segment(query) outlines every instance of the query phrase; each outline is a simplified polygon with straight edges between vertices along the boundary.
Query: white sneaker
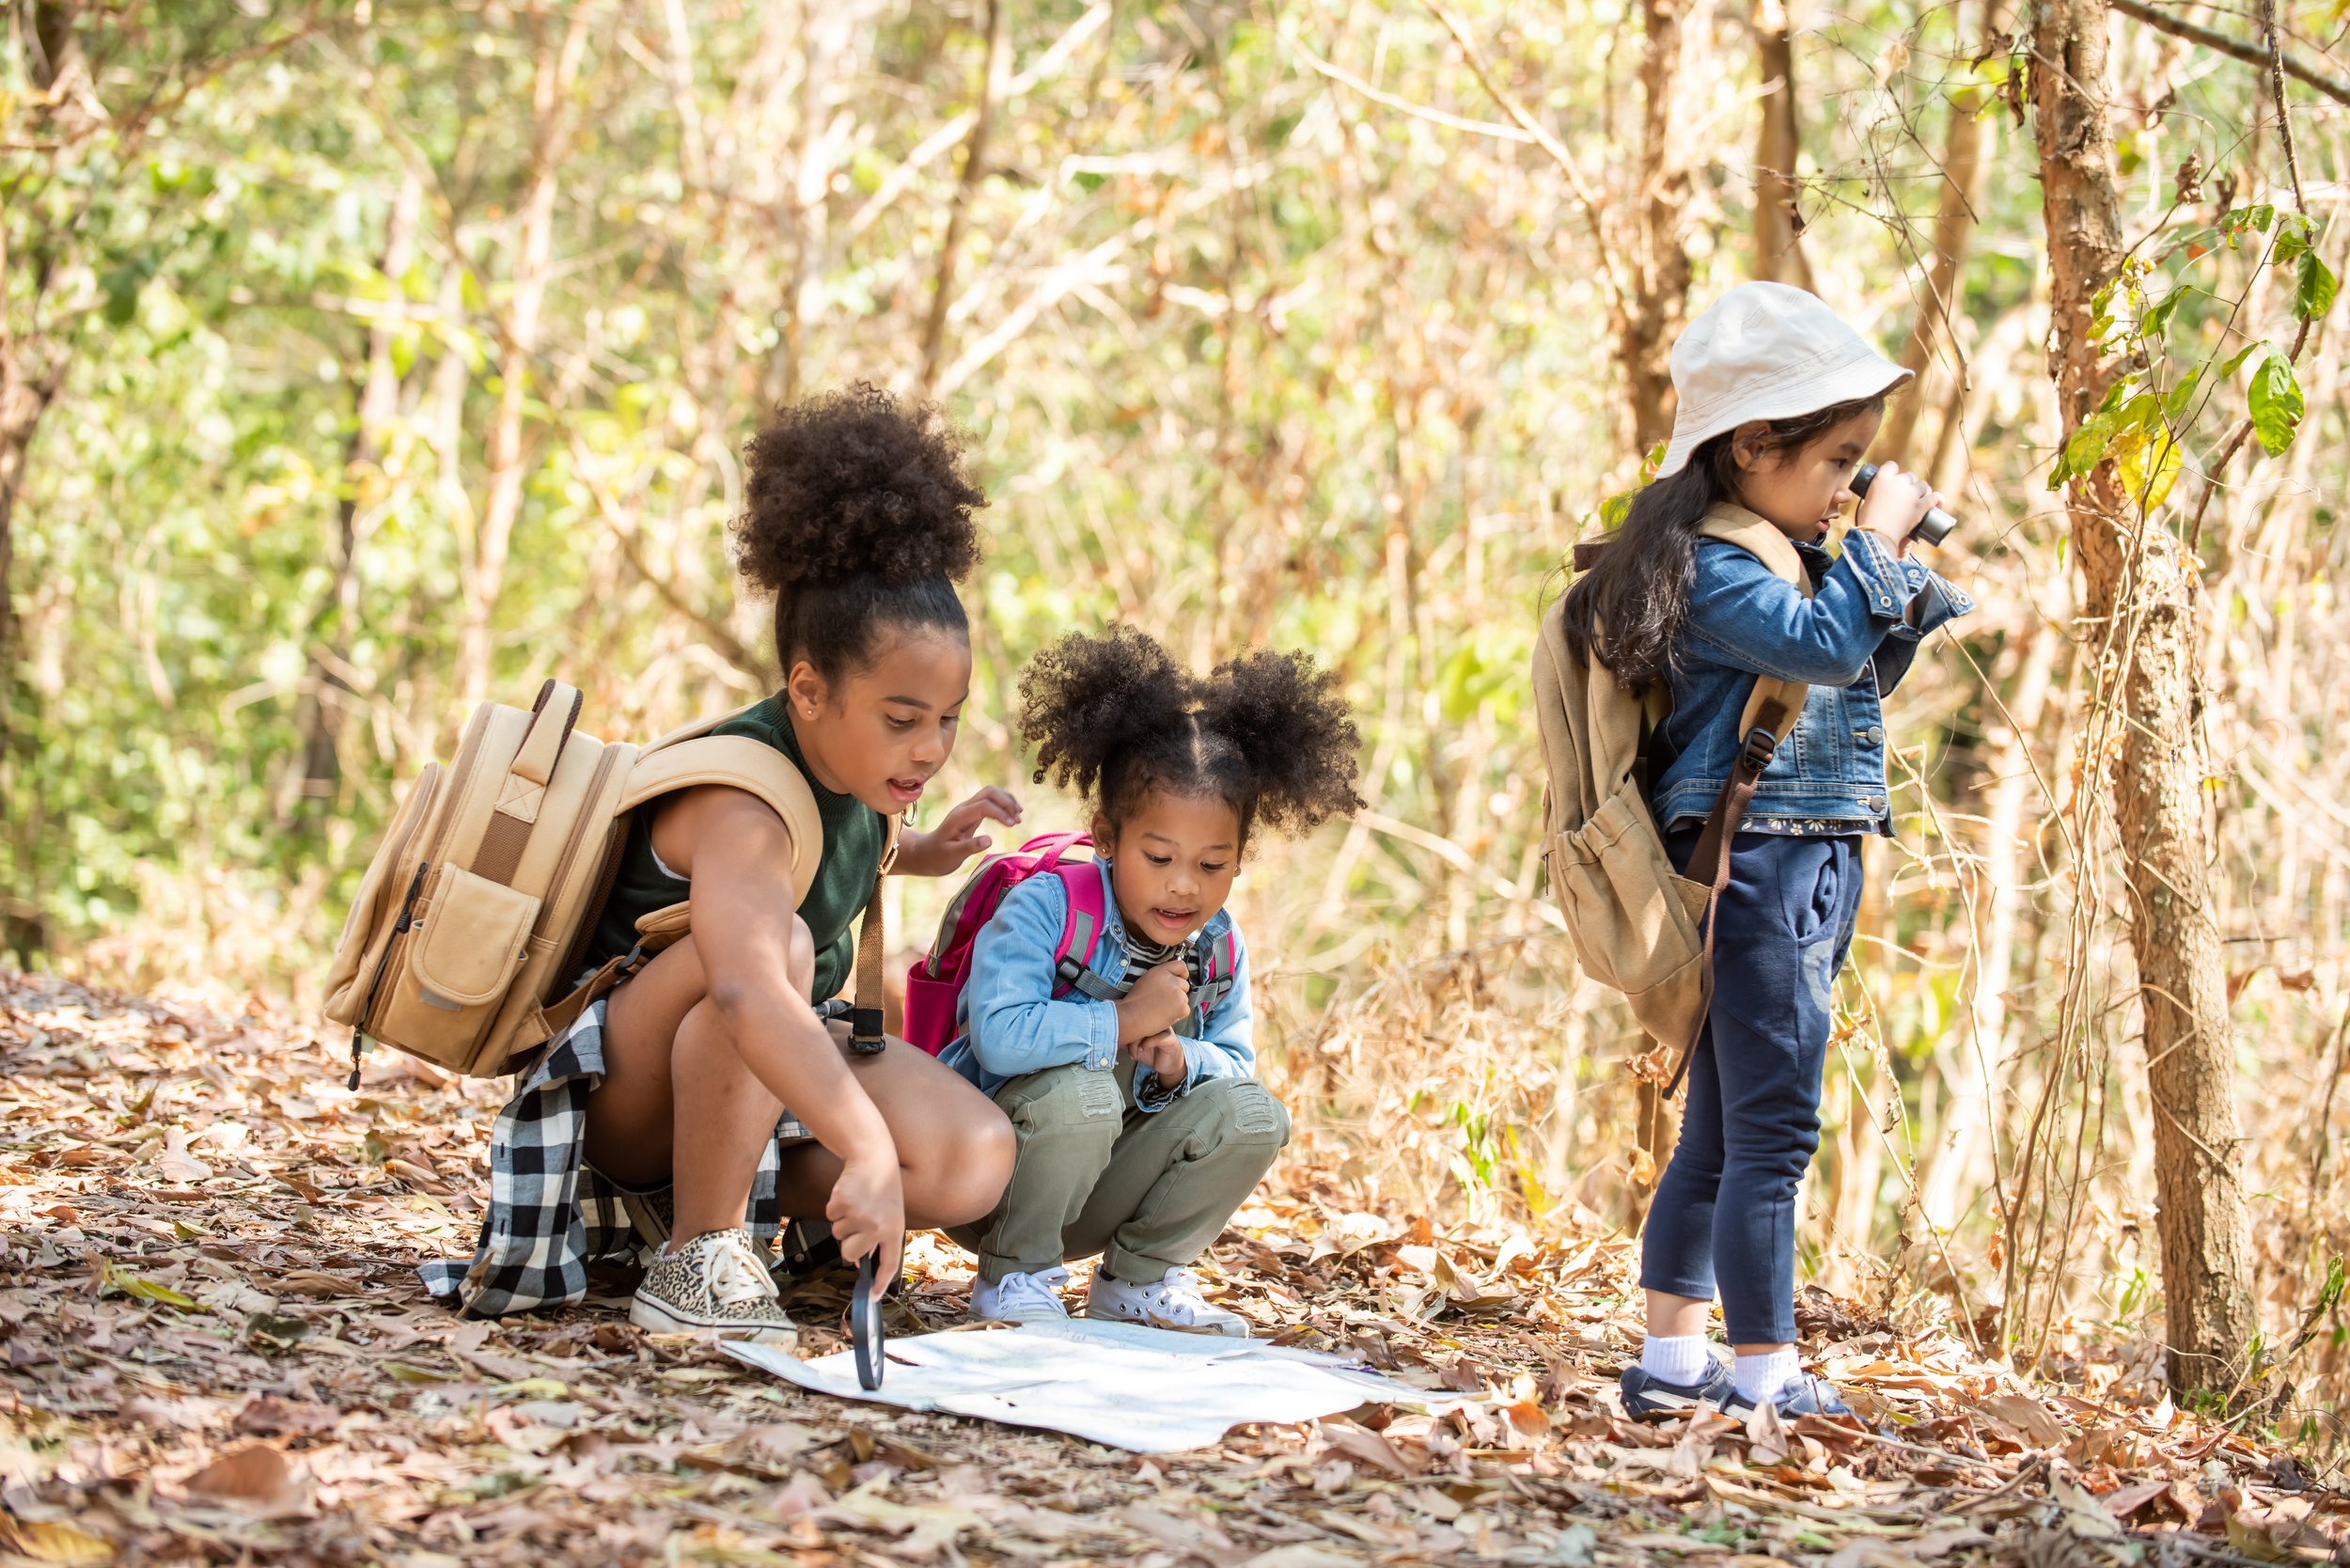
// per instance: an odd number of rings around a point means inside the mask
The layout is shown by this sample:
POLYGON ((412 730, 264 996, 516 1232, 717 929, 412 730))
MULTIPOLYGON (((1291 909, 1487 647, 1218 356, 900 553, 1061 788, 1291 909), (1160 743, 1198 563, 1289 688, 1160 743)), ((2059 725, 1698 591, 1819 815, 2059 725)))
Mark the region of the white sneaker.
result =
POLYGON ((1035 1273, 1010 1273, 992 1285, 984 1281, 975 1281, 971 1298, 971 1315, 973 1319, 1018 1322, 1060 1320, 1070 1316, 1056 1289, 1071 1278, 1068 1268, 1057 1266, 1035 1273))
POLYGON ((1173 1330, 1243 1338, 1249 1337, 1249 1324, 1241 1316, 1210 1304, 1202 1294, 1199 1278, 1187 1268, 1170 1268, 1160 1281, 1139 1284, 1115 1278, 1097 1266, 1089 1287, 1087 1310, 1089 1317, 1127 1321, 1173 1330))
POLYGON ((796 1329, 779 1304, 777 1289, 746 1231, 739 1228, 700 1234, 680 1247, 666 1247, 654 1259, 631 1305, 630 1322, 652 1332, 697 1334, 720 1340, 746 1341, 787 1348, 796 1343, 796 1329))

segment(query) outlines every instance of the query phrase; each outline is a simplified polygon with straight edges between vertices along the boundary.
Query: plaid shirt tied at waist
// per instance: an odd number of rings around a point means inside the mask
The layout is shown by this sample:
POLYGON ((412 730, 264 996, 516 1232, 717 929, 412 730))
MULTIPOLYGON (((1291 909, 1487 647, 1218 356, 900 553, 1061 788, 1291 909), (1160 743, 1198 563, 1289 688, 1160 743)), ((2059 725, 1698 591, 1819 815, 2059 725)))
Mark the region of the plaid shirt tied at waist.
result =
MULTIPOLYGON (((432 1297, 470 1317, 495 1317, 577 1302, 587 1294, 588 1264, 605 1260, 648 1262, 654 1245, 630 1218, 631 1203, 666 1209, 667 1187, 643 1193, 621 1187, 590 1166, 583 1156, 588 1099, 604 1074, 603 1037, 606 1003, 599 1000, 541 1051, 497 1118, 491 1141, 491 1197, 472 1258, 429 1261, 418 1271, 432 1297)), ((777 1196, 780 1150, 813 1135, 787 1111, 753 1176, 746 1227, 764 1255, 781 1225, 777 1196)))

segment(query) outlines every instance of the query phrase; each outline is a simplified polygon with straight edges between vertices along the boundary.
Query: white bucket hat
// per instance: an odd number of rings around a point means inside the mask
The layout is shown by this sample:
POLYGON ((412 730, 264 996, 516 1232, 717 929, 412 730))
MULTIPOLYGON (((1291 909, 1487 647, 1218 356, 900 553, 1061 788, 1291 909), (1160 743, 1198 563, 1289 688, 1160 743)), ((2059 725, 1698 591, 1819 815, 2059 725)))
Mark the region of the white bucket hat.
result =
POLYGON ((1733 287, 1690 322, 1670 350, 1670 373, 1677 395, 1676 418, 1658 478, 1678 472, 1698 446, 1749 420, 1787 418, 1886 392, 1910 379, 1912 373, 1888 360, 1813 293, 1790 286, 1758 280, 1733 287))

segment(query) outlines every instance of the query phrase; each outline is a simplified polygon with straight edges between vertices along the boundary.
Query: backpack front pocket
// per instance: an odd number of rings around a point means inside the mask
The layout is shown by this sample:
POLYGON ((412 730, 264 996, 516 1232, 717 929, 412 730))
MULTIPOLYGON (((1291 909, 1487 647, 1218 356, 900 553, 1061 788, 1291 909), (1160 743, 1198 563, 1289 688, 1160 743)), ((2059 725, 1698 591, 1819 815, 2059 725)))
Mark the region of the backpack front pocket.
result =
POLYGON ((1579 830, 1554 836, 1548 850, 1549 870, 1579 959, 1591 978, 1624 994, 1636 1017, 1657 1039, 1684 1038, 1701 998, 1702 948, 1699 923, 1711 890, 1675 873, 1637 786, 1628 784, 1601 805, 1579 830))
POLYGON ((444 1065, 464 1071, 529 953, 529 935, 542 900, 446 863, 436 872, 374 1030, 378 1037, 444 1065))

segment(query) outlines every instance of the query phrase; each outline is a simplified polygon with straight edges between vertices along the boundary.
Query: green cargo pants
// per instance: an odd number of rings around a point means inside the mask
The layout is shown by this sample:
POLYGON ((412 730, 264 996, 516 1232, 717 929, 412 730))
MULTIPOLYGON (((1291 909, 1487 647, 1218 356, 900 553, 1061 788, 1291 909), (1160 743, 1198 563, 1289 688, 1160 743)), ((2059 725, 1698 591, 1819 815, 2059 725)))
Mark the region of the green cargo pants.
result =
POLYGON ((1288 1138, 1291 1121, 1285 1108, 1254 1078, 1209 1078, 1162 1110, 1146 1114, 1133 1105, 1134 1063, 1130 1060, 1112 1073, 1070 1064, 1014 1079, 995 1096, 1015 1129, 1018 1146, 1014 1171, 995 1212, 981 1223, 952 1229, 948 1234, 979 1256, 979 1277, 992 1284, 1011 1272, 1042 1272, 1069 1260, 1103 1253, 1107 1270, 1119 1279, 1146 1283, 1198 1259, 1248 1197, 1288 1138))

